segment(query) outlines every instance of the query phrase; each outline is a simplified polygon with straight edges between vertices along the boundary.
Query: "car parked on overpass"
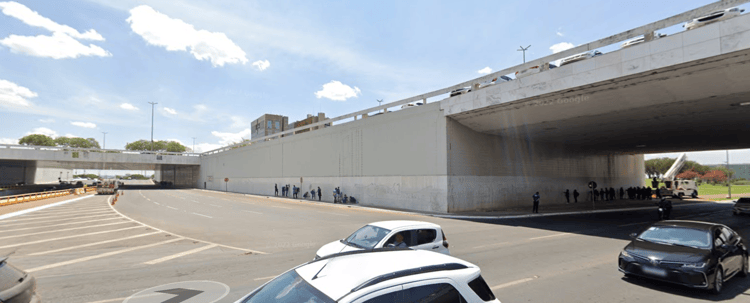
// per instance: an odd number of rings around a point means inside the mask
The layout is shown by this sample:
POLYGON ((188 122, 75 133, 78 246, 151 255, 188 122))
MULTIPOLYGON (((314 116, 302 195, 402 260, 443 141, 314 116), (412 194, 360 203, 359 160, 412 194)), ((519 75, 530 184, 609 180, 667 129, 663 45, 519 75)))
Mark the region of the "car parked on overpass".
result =
POLYGON ((595 50, 591 50, 593 51, 589 51, 579 54, 578 54, 562 59, 560 63, 560 66, 562 66, 576 62, 602 55, 601 51, 595 50))
MULTIPOLYGON (((542 70, 542 66, 540 65, 536 65, 538 66, 533 66, 523 70, 519 71, 518 70, 515 74, 516 79, 519 79, 531 75, 540 73, 542 70)), ((549 65, 549 69, 553 69, 557 67, 555 64, 551 63, 549 65)))
POLYGON ((686 30, 690 30, 694 29, 713 23, 730 19, 739 16, 744 10, 737 7, 733 7, 724 10, 716 11, 704 16, 692 20, 683 25, 686 30))
POLYGON ((502 76, 495 78, 490 81, 487 81, 480 84, 479 87, 480 89, 483 88, 495 85, 500 83, 512 81, 513 79, 509 77, 505 76, 502 76))
POLYGON ((37 284, 35 278, 22 270, 15 267, 7 262, 8 257, 0 257, 0 302, 15 303, 37 303, 42 302, 36 293, 36 288, 37 284))
MULTIPOLYGON (((646 37, 642 36, 637 38, 626 41, 621 44, 621 48, 626 48, 643 43, 645 42, 645 38, 646 37)), ((658 33, 654 33, 654 40, 668 36, 666 34, 658 33)))
POLYGON ((463 87, 465 88, 461 88, 451 91, 450 93, 450 97, 452 97, 456 96, 470 92, 471 92, 471 89, 467 87, 463 87))
POLYGON ((750 213, 750 197, 744 197, 746 198, 741 198, 736 201, 733 207, 733 214, 736 215, 745 214, 750 213))
POLYGON ((627 276, 635 275, 691 287, 710 290, 717 294, 721 292, 726 281, 735 276, 748 277, 748 251, 745 241, 734 231, 728 227, 721 224, 692 221, 681 221, 675 220, 659 222, 649 227, 639 234, 631 234, 633 240, 623 249, 618 258, 618 269, 627 276))
POLYGON ((482 277, 479 267, 468 262, 443 254, 406 248, 381 248, 372 250, 350 251, 332 255, 300 265, 274 278, 242 298, 236 303, 290 303, 305 302, 328 303, 338 302, 346 303, 413 302, 499 302, 482 277))
POLYGON ((431 223, 419 221, 382 221, 368 224, 359 229, 346 238, 326 244, 319 249, 316 254, 315 259, 342 252, 358 250, 366 250, 387 247, 390 245, 414 248, 415 249, 427 250, 450 255, 447 239, 442 229, 439 225, 431 223), (396 242, 400 238, 402 242, 396 242))

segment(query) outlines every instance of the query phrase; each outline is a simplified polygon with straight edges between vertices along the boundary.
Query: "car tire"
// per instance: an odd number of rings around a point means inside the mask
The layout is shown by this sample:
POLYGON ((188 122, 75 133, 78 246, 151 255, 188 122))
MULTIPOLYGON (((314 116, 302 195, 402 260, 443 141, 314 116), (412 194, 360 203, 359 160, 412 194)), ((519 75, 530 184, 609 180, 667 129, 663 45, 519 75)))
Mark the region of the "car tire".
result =
POLYGON ((683 193, 679 193, 678 196, 679 199, 683 199, 684 195, 683 193))
POLYGON ((748 270, 749 272, 748 266, 749 266, 748 262, 749 262, 747 254, 743 254, 743 266, 739 274, 740 277, 746 277, 749 275, 748 270))
POLYGON ((740 215, 739 214, 736 210, 732 210, 734 211, 732 212, 734 216, 740 215))
POLYGON ((720 266, 716 268, 716 273, 714 277, 713 287, 711 291, 712 291, 713 294, 720 294, 723 288, 723 271, 721 267, 720 266))
POLYGON ((698 195, 697 191, 694 191, 691 195, 692 198, 697 198, 698 196, 698 195))

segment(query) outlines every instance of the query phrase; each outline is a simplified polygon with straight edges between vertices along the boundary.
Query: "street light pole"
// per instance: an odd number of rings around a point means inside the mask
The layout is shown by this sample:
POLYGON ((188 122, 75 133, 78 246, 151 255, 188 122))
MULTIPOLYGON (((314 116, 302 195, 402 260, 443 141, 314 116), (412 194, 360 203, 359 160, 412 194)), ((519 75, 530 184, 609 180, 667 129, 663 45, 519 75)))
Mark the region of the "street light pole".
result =
POLYGON ((523 60, 524 64, 526 62, 525 57, 525 51, 529 49, 531 45, 530 45, 525 48, 521 46, 519 47, 521 48, 516 51, 522 51, 523 53, 523 60))
POLYGON ((192 152, 195 153, 195 141, 196 137, 192 137, 193 141, 192 152))
POLYGON ((727 198, 730 199, 731 199, 731 180, 729 168, 729 150, 726 150, 727 164, 726 163, 727 172, 727 176, 728 194, 727 198))
POLYGON ((106 134, 109 132, 101 132, 104 134, 103 143, 102 149, 106 149, 106 134))
POLYGON ((151 134, 151 151, 153 151, 153 136, 154 118, 154 105, 159 104, 155 102, 147 102, 152 105, 152 117, 151 134))

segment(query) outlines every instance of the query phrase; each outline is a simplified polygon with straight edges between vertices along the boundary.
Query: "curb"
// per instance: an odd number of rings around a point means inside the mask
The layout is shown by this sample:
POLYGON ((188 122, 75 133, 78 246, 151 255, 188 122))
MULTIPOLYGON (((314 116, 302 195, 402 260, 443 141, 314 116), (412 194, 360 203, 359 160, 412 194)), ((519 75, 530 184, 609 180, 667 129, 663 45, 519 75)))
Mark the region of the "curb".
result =
POLYGON ((22 210, 4 215, 0 215, 0 221, 5 219, 14 217, 40 210, 61 205, 77 201, 95 196, 93 195, 86 196, 68 200, 54 203, 33 208, 22 210))

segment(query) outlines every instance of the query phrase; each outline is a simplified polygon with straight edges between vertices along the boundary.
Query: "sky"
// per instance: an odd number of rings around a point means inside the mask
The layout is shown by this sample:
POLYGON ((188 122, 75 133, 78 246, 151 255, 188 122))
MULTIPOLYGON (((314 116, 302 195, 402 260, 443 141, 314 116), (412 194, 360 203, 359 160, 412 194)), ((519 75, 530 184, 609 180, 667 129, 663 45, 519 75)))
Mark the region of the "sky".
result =
MULTIPOLYGON (((215 1, 35 0, 13 2, 0 1, 0 144, 15 144, 20 137, 34 133, 56 136, 94 137, 101 143, 106 132, 106 149, 123 149, 126 143, 150 138, 153 101, 154 140, 176 140, 200 153, 250 137, 250 122, 266 113, 285 115, 293 122, 320 111, 332 118, 377 105, 378 98, 390 102, 439 89, 523 62, 518 47, 532 45, 526 53, 527 59, 538 58, 646 24, 713 2, 692 0, 630 3, 611 1, 466 1, 460 3, 444 1, 215 1)), ((714 152, 688 154, 691 160, 709 164, 725 161, 714 152)), ((732 151, 730 162, 750 163, 750 150, 732 151)), ((670 33, 682 29, 676 26, 663 31, 670 33)), ((647 159, 665 155, 646 155, 647 159)))

